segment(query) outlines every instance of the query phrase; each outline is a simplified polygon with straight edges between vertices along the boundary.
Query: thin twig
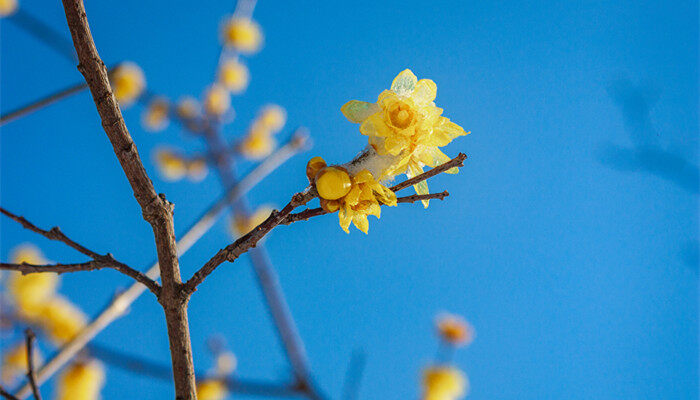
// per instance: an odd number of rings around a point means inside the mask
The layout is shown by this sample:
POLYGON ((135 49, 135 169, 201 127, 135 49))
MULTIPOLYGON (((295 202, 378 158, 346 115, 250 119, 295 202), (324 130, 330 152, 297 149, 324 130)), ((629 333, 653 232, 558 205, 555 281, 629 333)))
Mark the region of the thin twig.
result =
POLYGON ((28 104, 21 106, 14 110, 0 115, 0 126, 1 126, 13 120, 63 99, 68 97, 73 94, 80 92, 88 87, 85 82, 80 82, 82 83, 75 84, 43 97, 28 104))
POLYGON ((364 352, 360 350, 356 351, 353 351, 348 367, 343 385, 341 400, 355 400, 358 398, 360 385, 366 362, 366 356, 364 352))
POLYGON ((464 161, 467 157, 464 153, 459 153, 456 157, 445 163, 440 165, 414 177, 393 186, 390 189, 395 192, 399 191, 407 187, 414 185, 430 178, 436 175, 455 167, 462 167, 464 161))
POLYGON ((35 400, 40 400, 42 399, 37 382, 34 366, 34 347, 35 335, 31 328, 27 328, 25 331, 26 339, 27 367, 27 377, 33 393, 35 400))
POLYGON ((0 207, 0 212, 20 224, 25 228, 41 235, 51 240, 59 241, 83 254, 93 259, 93 261, 83 263, 71 264, 35 265, 25 263, 21 264, 0 263, 0 269, 4 269, 21 271, 24 274, 42 272, 56 272, 60 273, 82 271, 96 270, 106 268, 114 269, 136 280, 144 285, 155 294, 158 296, 161 288, 159 284, 141 272, 125 264, 118 261, 110 254, 102 255, 95 252, 76 242, 68 237, 61 231, 59 227, 54 227, 49 230, 45 230, 38 227, 25 218, 0 207))
MULTIPOLYGON (((307 142, 308 137, 302 134, 292 136, 291 140, 268 157, 241 179, 238 184, 228 189, 226 193, 218 200, 205 209, 201 216, 181 235, 177 243, 178 256, 185 254, 215 223, 222 214, 228 202, 236 199, 246 194, 261 181, 304 147, 307 142)), ((143 285, 135 283, 124 291, 118 292, 106 308, 96 317, 76 336, 62 347, 60 351, 38 370, 37 374, 38 382, 42 383, 47 380, 69 361, 99 333, 115 320, 126 313, 129 307, 146 289, 143 285)), ((159 275, 159 266, 157 260, 147 268, 146 276, 152 279, 157 279, 159 275)), ((19 398, 24 399, 32 392, 28 384, 22 387, 16 394, 19 398)))
POLYGON ((7 400, 20 400, 19 398, 6 391, 3 386, 0 385, 0 396, 4 397, 7 400))
POLYGON ((72 46, 71 42, 67 40, 63 33, 50 26, 20 7, 17 11, 7 19, 12 22, 65 58, 74 65, 77 61, 77 57, 72 46))

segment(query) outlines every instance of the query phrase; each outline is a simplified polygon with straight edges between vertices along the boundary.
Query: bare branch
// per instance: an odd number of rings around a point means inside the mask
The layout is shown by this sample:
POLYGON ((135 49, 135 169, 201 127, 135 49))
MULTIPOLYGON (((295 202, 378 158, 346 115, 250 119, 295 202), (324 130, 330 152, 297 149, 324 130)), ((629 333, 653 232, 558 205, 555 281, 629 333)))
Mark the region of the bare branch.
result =
POLYGON ((407 187, 414 185, 430 178, 436 175, 455 167, 462 167, 464 161, 467 157, 464 153, 459 153, 456 157, 447 162, 429 170, 412 178, 395 185, 390 188, 392 191, 396 192, 401 190, 407 187))
POLYGON ((1 396, 7 400, 21 400, 19 399, 10 393, 8 392, 0 385, 0 396, 1 396))
POLYGON ((60 32, 31 14, 21 7, 7 19, 55 51, 71 63, 78 61, 71 42, 66 39, 63 32, 60 32))
POLYGON ((36 376, 34 368, 34 347, 35 335, 31 328, 27 328, 25 331, 26 339, 27 365, 27 377, 33 393, 35 400, 40 400, 42 399, 37 382, 36 376))
POLYGON ((87 88, 87 84, 83 82, 69 86, 54 93, 50 94, 28 104, 21 106, 16 109, 0 115, 0 126, 12 121, 13 120, 23 116, 68 97, 87 88))
POLYGON ((0 269, 14 270, 19 271, 25 274, 43 272, 55 272, 60 273, 97 270, 107 268, 114 269, 132 278, 146 286, 148 289, 158 296, 160 292, 160 285, 154 280, 137 270, 125 264, 118 261, 110 254, 102 255, 95 252, 74 241, 68 237, 61 231, 59 227, 54 227, 49 230, 45 230, 38 227, 23 217, 12 213, 4 208, 0 207, 0 212, 20 224, 25 228, 41 235, 51 240, 59 241, 83 254, 93 259, 93 261, 82 263, 70 264, 37 265, 25 264, 0 263, 0 269))
MULTIPOLYGON (((239 181, 238 184, 228 189, 222 197, 205 209, 201 216, 189 227, 185 231, 177 242, 178 256, 183 255, 212 227, 221 215, 229 201, 233 201, 247 193, 274 170, 302 149, 307 142, 307 137, 302 134, 293 136, 291 140, 263 161, 239 181)), ((146 289, 143 285, 135 283, 126 290, 118 292, 106 308, 44 365, 37 372, 39 382, 45 382, 64 365, 69 361, 99 333, 115 320, 124 314, 128 308, 146 289)), ((156 280, 160 272, 158 262, 156 261, 147 268, 146 276, 156 280)), ((25 398, 32 392, 30 387, 27 383, 16 394, 21 398, 25 398)))

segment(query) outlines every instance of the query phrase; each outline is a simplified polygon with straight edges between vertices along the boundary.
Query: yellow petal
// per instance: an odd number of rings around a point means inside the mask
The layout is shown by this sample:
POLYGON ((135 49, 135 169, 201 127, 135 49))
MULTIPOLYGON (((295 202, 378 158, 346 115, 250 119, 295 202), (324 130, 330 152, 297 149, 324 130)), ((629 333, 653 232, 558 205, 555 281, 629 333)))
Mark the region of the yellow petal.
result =
POLYGON ((367 215, 358 213, 353 216, 352 221, 355 226, 360 230, 366 234, 368 234, 369 224, 367 217, 367 215))
POLYGON ((370 204, 368 209, 367 212, 368 215, 373 215, 377 217, 378 218, 380 218, 381 214, 381 206, 375 201, 370 204))
POLYGON ((432 80, 428 79, 420 79, 417 83, 413 92, 412 97, 416 103, 421 104, 431 103, 435 100, 437 92, 437 86, 432 80))
POLYGON ((409 96, 413 91, 415 87, 417 82, 417 78, 410 69, 406 69, 397 75, 393 81, 391 86, 391 90, 400 96, 409 96))
POLYGON ((351 214, 352 210, 348 207, 341 207, 338 214, 339 218, 339 223, 341 227, 345 232, 349 234, 349 229, 348 229, 352 220, 352 216, 351 214))
POLYGON ((365 120, 369 116, 381 110, 375 103, 371 103, 362 101, 355 100, 351 100, 341 107, 341 111, 346 118, 350 121, 354 123, 360 123, 365 120))

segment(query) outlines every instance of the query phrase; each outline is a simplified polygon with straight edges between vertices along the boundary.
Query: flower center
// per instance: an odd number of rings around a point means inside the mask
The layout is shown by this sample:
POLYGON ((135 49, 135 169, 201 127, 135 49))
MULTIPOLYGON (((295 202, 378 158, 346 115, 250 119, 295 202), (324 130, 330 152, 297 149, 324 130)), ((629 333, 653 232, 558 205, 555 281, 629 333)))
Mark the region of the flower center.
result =
POLYGON ((401 129, 405 129, 412 125, 414 118, 414 113, 411 109, 410 106, 404 103, 399 103, 390 111, 389 116, 391 124, 397 128, 401 129))

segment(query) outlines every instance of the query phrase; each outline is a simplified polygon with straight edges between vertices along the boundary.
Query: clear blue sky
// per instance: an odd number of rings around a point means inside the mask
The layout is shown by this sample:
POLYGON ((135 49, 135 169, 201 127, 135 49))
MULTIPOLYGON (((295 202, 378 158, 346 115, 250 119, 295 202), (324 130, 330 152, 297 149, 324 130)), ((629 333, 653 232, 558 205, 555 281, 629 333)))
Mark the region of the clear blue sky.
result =
MULTIPOLYGON (((277 229, 266 241, 321 386, 337 399, 351 352, 362 348, 369 358, 361 390, 361 399, 416 399, 419 372, 436 350, 432 319, 442 309, 465 315, 477 329, 477 340, 455 358, 473 382, 470 399, 696 399, 698 394, 698 9, 697 1, 464 2, 424 1, 289 2, 260 0, 254 15, 266 32, 265 49, 249 60, 253 80, 246 95, 233 101, 239 117, 225 132, 230 139, 241 133, 259 106, 272 101, 289 109, 289 126, 307 125, 315 142, 314 150, 291 161, 252 192, 251 202, 281 204, 305 185, 304 164, 314 154, 339 163, 351 158, 367 140, 339 113, 340 106, 350 99, 372 100, 405 67, 438 83, 437 105, 473 134, 455 141, 445 150, 450 156, 464 151, 469 157, 459 175, 434 178, 430 187, 452 193, 447 202, 385 210, 380 221, 372 219, 369 235, 341 232, 335 215, 277 229)), ((83 93, 1 128, 1 205, 46 227, 54 225, 99 251, 109 251, 130 264, 145 267, 154 257, 153 240, 102 130, 89 94, 83 93)), ((218 52, 217 29, 222 16, 233 8, 232 1, 186 2, 124 0, 117 2, 89 2, 87 12, 99 51, 106 61, 134 60, 144 68, 150 89, 172 97, 199 93, 211 80, 218 52)), ((195 294, 189 312, 197 368, 211 367, 204 341, 210 333, 222 333, 238 356, 240 377, 275 378, 286 368, 246 257, 239 262, 222 266, 195 294)), ((1 21, 1 110, 5 111, 82 79, 76 68, 7 21, 1 21)), ((213 174, 200 184, 159 181, 149 154, 157 144, 170 143, 194 152, 203 144, 172 127, 160 134, 145 133, 139 126, 140 107, 124 110, 126 121, 158 189, 176 204, 176 229, 181 232, 221 190, 213 174)), ((170 361, 162 311, 148 292, 133 305, 132 312, 98 336, 96 341, 164 362, 170 361)), ((61 290, 92 316, 106 304, 114 290, 131 282, 117 273, 107 271, 64 276, 61 290)), ((109 369, 104 398, 167 399, 173 392, 169 385, 109 369)), ((2 217, 0 246, 3 256, 16 244, 32 240, 54 261, 82 261, 81 255, 41 239, 2 217)), ((230 239, 221 222, 181 262, 187 277, 230 239)), ((25 2, 23 7, 68 35, 60 2, 25 2)))

